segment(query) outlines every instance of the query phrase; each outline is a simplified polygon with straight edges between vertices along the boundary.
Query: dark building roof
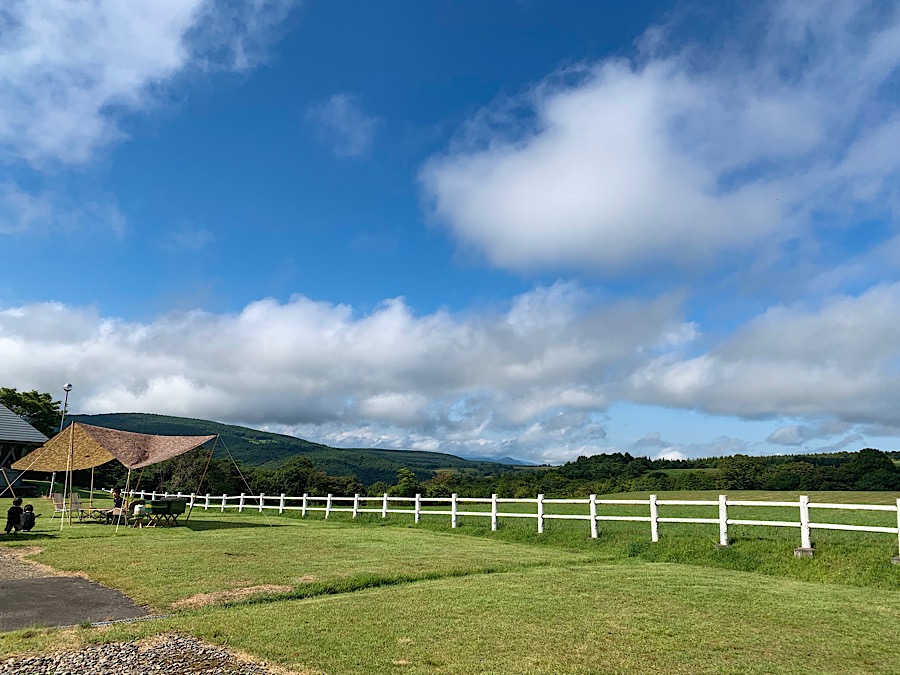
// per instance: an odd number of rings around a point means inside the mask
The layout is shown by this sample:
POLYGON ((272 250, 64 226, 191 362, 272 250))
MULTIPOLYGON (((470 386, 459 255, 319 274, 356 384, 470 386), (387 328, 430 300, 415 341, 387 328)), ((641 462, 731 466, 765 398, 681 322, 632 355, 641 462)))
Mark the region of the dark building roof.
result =
POLYGON ((46 436, 36 429, 23 419, 1 404, 0 405, 0 442, 39 444, 43 444, 48 440, 46 436))

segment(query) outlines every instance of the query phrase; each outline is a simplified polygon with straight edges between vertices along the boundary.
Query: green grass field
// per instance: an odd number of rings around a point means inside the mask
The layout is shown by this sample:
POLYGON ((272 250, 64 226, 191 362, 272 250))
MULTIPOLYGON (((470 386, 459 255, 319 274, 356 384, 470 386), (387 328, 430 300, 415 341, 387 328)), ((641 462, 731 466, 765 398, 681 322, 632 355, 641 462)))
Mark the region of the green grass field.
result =
MULTIPOLYGON (((797 560, 791 554, 800 536, 795 529, 732 527, 733 546, 718 550, 716 525, 661 524, 661 540, 650 544, 648 523, 601 522, 601 537, 591 541, 587 521, 552 520, 539 537, 532 519, 503 519, 499 530, 491 533, 489 517, 461 517, 458 530, 450 530, 449 517, 433 515, 413 526, 411 516, 364 514, 354 521, 341 512, 324 522, 320 511, 306 517, 195 510, 187 527, 137 530, 92 524, 59 525, 47 500, 30 500, 42 514, 35 534, 0 540, 0 545, 39 545, 43 550, 33 558, 61 570, 81 571, 171 618, 108 627, 61 630, 32 629, 0 635, 0 656, 177 631, 190 633, 304 673, 896 673, 900 655, 895 628, 900 618, 900 567, 889 560, 898 553, 897 535, 815 530, 816 556, 797 560), (268 591, 239 600, 226 593, 263 585, 268 591)), ((812 496, 814 501, 896 504, 896 493, 827 493, 812 496)), ((828 511, 830 522, 874 523, 896 514, 828 511)), ((795 509, 757 509, 752 518, 797 519, 795 509)), ((733 498, 790 500, 797 496, 785 493, 732 493, 733 498)), ((711 499, 711 493, 666 493, 659 498, 711 499)), ((668 507, 705 517, 709 507, 668 507)), ((581 505, 553 505, 560 514, 581 505)))

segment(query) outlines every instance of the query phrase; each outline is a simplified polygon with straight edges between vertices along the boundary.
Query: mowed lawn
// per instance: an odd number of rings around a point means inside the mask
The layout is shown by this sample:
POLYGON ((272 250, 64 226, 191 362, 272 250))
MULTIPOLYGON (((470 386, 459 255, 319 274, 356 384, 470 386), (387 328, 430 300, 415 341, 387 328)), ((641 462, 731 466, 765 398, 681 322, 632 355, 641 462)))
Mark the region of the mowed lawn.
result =
MULTIPOLYGON (((658 544, 649 544, 643 523, 604 523, 600 539, 591 541, 584 522, 553 521, 539 538, 525 521, 503 521, 500 532, 491 533, 483 521, 463 520, 457 532, 436 521, 413 527, 409 517, 365 518, 363 522, 196 511, 187 527, 134 530, 83 523, 60 528, 43 502, 34 501, 43 513, 38 532, 12 542, 42 547, 34 559, 62 570, 80 571, 171 617, 140 623, 59 631, 35 629, 0 635, 0 656, 181 630, 302 673, 896 673, 900 657, 896 628, 900 621, 900 566, 889 563, 897 548, 897 536, 818 532, 816 558, 796 561, 791 554, 797 533, 763 528, 740 534, 732 549, 715 549, 715 532, 684 526, 667 525, 658 544), (210 604, 189 609, 180 602, 191 597, 258 587, 265 592, 241 601, 232 596, 205 596, 210 604)), ((847 501, 874 501, 845 495, 847 501)), ((769 498, 791 498, 775 492, 769 498)))

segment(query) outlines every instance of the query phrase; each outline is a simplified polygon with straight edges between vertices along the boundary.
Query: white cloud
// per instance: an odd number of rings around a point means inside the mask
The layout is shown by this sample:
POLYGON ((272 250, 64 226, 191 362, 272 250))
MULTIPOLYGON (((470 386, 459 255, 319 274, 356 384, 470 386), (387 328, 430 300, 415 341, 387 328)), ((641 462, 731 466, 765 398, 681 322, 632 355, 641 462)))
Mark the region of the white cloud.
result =
MULTIPOLYGON (((746 323, 720 345, 706 353, 690 358, 671 353, 654 358, 629 376, 629 400, 668 406, 700 409, 710 413, 748 417, 793 416, 819 418, 827 416, 847 423, 892 425, 900 422, 900 323, 900 284, 876 286, 858 296, 835 296, 816 309, 803 306, 776 306, 746 323)), ((776 431, 772 442, 793 444, 811 433, 799 428, 776 431)))
POLYGON ((78 0, 62 3, 13 2, 0 13, 0 97, 5 102, 0 109, 0 150, 6 160, 23 160, 39 167, 50 161, 80 163, 91 159, 96 149, 124 135, 117 122, 124 113, 154 105, 159 89, 192 65, 238 69, 250 67, 255 57, 252 50, 284 16, 291 2, 216 3, 202 0, 78 0))
POLYGON ((660 452, 660 453, 653 457, 653 459, 658 460, 684 460, 688 458, 685 454, 678 450, 667 449, 660 452))
POLYGON ((236 314, 219 315, 197 312, 163 317, 151 323, 134 323, 98 315, 94 310, 53 304, 28 305, 0 311, 0 356, 8 386, 56 391, 59 381, 73 381, 77 389, 70 402, 76 412, 142 411, 201 417, 291 429, 315 439, 349 445, 462 448, 555 461, 603 450, 605 431, 596 414, 604 408, 621 371, 632 369, 641 361, 641 348, 658 344, 664 335, 678 330, 677 305, 672 299, 599 305, 573 285, 559 284, 520 296, 505 313, 455 315, 442 311, 415 317, 401 298, 387 301, 367 315, 356 316, 351 307, 317 302, 299 296, 284 304, 268 299, 252 303, 236 314))
POLYGON ((850 225, 884 209, 897 194, 899 158, 892 150, 900 129, 896 96, 890 82, 900 64, 900 13, 868 3, 819 2, 816 12, 807 12, 804 2, 766 4, 765 29, 746 44, 733 32, 743 19, 734 16, 720 43, 660 51, 668 45, 665 30, 654 29, 653 50, 632 61, 609 59, 552 75, 520 97, 483 112, 467 127, 468 136, 426 164, 419 177, 436 216, 462 242, 483 252, 491 263, 508 269, 579 268, 606 274, 628 274, 649 263, 691 270, 720 264, 724 253, 769 249, 790 238, 809 236, 813 212, 844 216, 850 225))
MULTIPOLYGON (((877 435, 900 427, 900 326, 900 284, 875 288, 856 297, 835 297, 818 307, 775 307, 751 320, 718 345, 698 354, 698 344, 659 347, 683 322, 678 304, 669 298, 604 304, 572 284, 558 284, 517 297, 506 312, 414 315, 402 299, 387 300, 368 314, 357 315, 351 307, 296 297, 285 303, 269 299, 251 303, 237 314, 184 313, 141 324, 99 315, 95 310, 52 303, 0 309, 0 357, 7 386, 55 391, 64 380, 76 383, 71 409, 90 413, 140 411, 208 418, 265 427, 335 445, 434 449, 467 455, 520 457, 540 462, 559 462, 616 449, 607 436, 606 408, 612 401, 630 401, 746 418, 796 418, 772 432, 767 443, 793 447, 838 437, 837 448, 862 439, 855 432, 877 435)), ((678 453, 691 457, 751 452, 751 442, 724 435, 706 443, 678 444, 652 431, 625 449, 636 454, 678 453)))
POLYGON ((332 147, 336 156, 341 158, 356 157, 366 154, 371 150, 377 132, 381 124, 380 118, 366 114, 357 97, 346 93, 332 95, 327 101, 311 106, 307 116, 315 126, 321 138, 332 147))
POLYGON ((159 106, 172 84, 187 73, 203 73, 213 70, 244 71, 257 63, 275 28, 285 17, 294 0, 256 0, 252 2, 215 2, 211 0, 72 0, 62 3, 6 2, 0 15, 0 165, 8 178, 0 186, 0 235, 29 231, 104 225, 118 231, 124 222, 115 203, 107 196, 84 199, 26 186, 74 165, 82 165, 94 159, 98 151, 128 136, 122 124, 126 116, 159 106), (19 171, 32 180, 22 182, 19 171))
POLYGON ((120 234, 125 230, 126 220, 113 199, 107 195, 98 195, 88 199, 77 201, 66 195, 49 192, 33 193, 23 190, 13 182, 0 182, 0 234, 10 235, 28 231, 45 233, 58 229, 76 230, 82 232, 100 231, 120 234))

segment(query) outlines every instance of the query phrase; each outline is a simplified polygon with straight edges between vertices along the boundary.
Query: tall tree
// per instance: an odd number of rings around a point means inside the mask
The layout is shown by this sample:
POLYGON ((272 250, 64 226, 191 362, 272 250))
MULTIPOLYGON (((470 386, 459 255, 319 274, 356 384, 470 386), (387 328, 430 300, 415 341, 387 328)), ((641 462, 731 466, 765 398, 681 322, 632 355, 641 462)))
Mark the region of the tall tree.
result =
POLYGON ((54 401, 50 394, 34 390, 27 392, 19 392, 14 388, 1 387, 0 392, 0 402, 13 412, 21 417, 45 435, 51 437, 57 433, 61 415, 60 406, 60 401, 54 401))

